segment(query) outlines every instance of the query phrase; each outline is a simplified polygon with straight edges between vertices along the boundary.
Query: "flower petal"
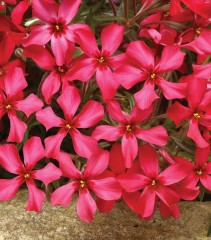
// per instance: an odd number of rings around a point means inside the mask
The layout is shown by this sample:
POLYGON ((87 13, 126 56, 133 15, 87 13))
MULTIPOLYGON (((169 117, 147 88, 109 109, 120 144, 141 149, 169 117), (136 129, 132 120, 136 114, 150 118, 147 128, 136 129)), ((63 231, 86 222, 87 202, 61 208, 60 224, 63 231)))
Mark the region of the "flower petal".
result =
POLYGON ((76 153, 80 156, 87 158, 88 158, 94 153, 98 150, 98 144, 96 140, 92 137, 83 135, 79 131, 75 129, 74 131, 71 131, 71 135, 74 149, 76 153))
POLYGON ((191 118, 193 114, 193 110, 190 109, 184 106, 177 102, 174 102, 167 110, 167 114, 170 119, 174 121, 177 126, 183 121, 187 120, 191 118))
POLYGON ((118 139, 118 138, 122 136, 123 132, 122 133, 122 128, 120 127, 111 126, 105 125, 101 125, 97 127, 96 127, 92 134, 92 138, 93 137, 98 140, 104 139, 108 141, 114 141, 118 139))
POLYGON ((135 94, 134 93, 134 97, 139 108, 143 110, 149 108, 155 100, 159 98, 159 96, 157 96, 154 90, 154 83, 149 82, 145 82, 145 83, 142 89, 135 94))
POLYGON ((83 107, 79 114, 74 118, 74 122, 76 127, 79 128, 89 128, 97 124, 104 116, 104 110, 102 105, 98 102, 91 100, 89 100, 83 107))
POLYGON ((98 68, 96 72, 96 80, 101 91, 103 100, 106 102, 107 102, 112 99, 113 99, 117 89, 119 85, 120 84, 114 81, 111 69, 108 67, 106 67, 102 69, 98 68))
POLYGON ((32 58, 35 63, 42 68, 46 70, 53 70, 56 64, 55 60, 53 57, 45 47, 37 45, 31 45, 27 47, 25 47, 23 52, 24 56, 29 57, 27 58, 32 58))
POLYGON ((190 122, 189 127, 187 134, 187 136, 193 140, 199 148, 205 148, 209 146, 208 142, 203 138, 200 132, 198 124, 197 119, 192 118, 190 122))
POLYGON ((62 129, 58 131, 58 133, 52 136, 47 137, 44 142, 45 142, 46 152, 46 156, 49 158, 56 158, 59 152, 60 152, 60 148, 63 140, 65 136, 66 136, 68 131, 66 131, 63 129, 62 129))
POLYGON ((109 56, 110 56, 116 51, 120 44, 121 44, 124 32, 124 27, 117 24, 110 24, 102 30, 101 36, 102 44, 102 52, 104 51, 109 52, 109 56))
POLYGON ((50 23, 53 19, 57 19, 57 12, 58 6, 57 4, 49 3, 48 1, 34 0, 32 2, 33 16, 34 16, 45 22, 46 22, 50 23))
POLYGON ((89 180, 88 183, 90 189, 99 197, 105 200, 116 200, 120 198, 121 197, 122 189, 119 183, 116 179, 112 177, 109 177, 107 178, 95 180, 89 180))
POLYGON ((70 158, 69 154, 68 154, 64 152, 60 152, 57 156, 56 159, 58 160, 60 169, 61 169, 62 173, 62 175, 71 179, 78 179, 82 177, 82 176, 81 172, 77 169, 73 163, 72 159, 70 158))
POLYGON ((36 170, 32 172, 33 178, 39 180, 43 182, 46 186, 46 188, 48 184, 54 181, 59 179, 60 178, 62 174, 61 170, 54 165, 55 164, 49 163, 45 166, 45 167, 39 170, 36 170))
POLYGON ((12 179, 0 179, 0 200, 3 201, 7 201, 12 199, 16 194, 19 188, 22 184, 23 182, 23 178, 18 176, 12 179))
POLYGON ((155 144, 159 146, 165 146, 167 143, 168 139, 168 135, 166 129, 162 126, 157 126, 150 129, 137 129, 136 133, 136 137, 150 143, 155 144))
POLYGON ((107 109, 110 116, 117 122, 122 124, 126 124, 127 123, 126 116, 127 116, 122 110, 120 104, 116 101, 112 100, 108 102, 107 109))
POLYGON ((90 194, 89 190, 85 188, 86 189, 80 189, 79 192, 79 198, 77 202, 77 213, 80 219, 84 221, 89 222, 93 220, 93 215, 95 212, 97 208, 96 204, 94 200, 90 194))
POLYGON ((68 23, 73 19, 77 12, 80 4, 81 4, 82 1, 80 0, 65 0, 61 1, 59 8, 58 17, 64 19, 65 19, 66 23, 68 23))
POLYGON ((204 187, 210 191, 211 191, 211 176, 207 175, 202 175, 200 178, 200 180, 204 187))
POLYGON ((51 103, 52 96, 59 91, 61 84, 61 82, 59 74, 55 71, 52 71, 49 76, 45 79, 41 87, 42 94, 44 97, 46 103, 49 104, 51 103))
POLYGON ((208 160, 208 159, 210 152, 210 146, 209 146, 205 148, 196 148, 195 157, 196 165, 199 166, 203 166, 208 160))
POLYGON ((156 200, 156 192, 152 190, 150 186, 146 186, 148 187, 144 188, 143 192, 142 192, 140 197, 138 201, 137 202, 136 211, 138 211, 142 218, 146 218, 150 217, 153 213, 155 208, 156 200))
POLYGON ((28 202, 26 208, 27 211, 31 211, 40 212, 42 209, 42 205, 45 199, 45 193, 41 190, 37 188, 33 180, 31 179, 30 179, 26 181, 26 182, 28 189, 29 192, 28 197, 28 202))
POLYGON ((127 168, 131 168, 132 164, 138 153, 138 145, 137 140, 135 135, 131 133, 132 134, 127 134, 127 133, 123 135, 122 140, 121 147, 122 145, 122 152, 125 159, 125 167, 127 168))
POLYGON ((8 98, 10 98, 18 94, 27 87, 27 83, 24 76, 23 71, 21 68, 15 68, 14 70, 9 73, 5 76, 5 91, 7 95, 8 98))
POLYGON ((169 72, 167 71, 172 71, 179 68, 182 64, 184 59, 185 53, 181 52, 179 46, 169 45, 171 46, 165 46, 162 53, 161 59, 159 63, 156 67, 156 70, 160 72, 160 73, 169 72))
POLYGON ((65 123, 65 121, 59 117, 57 116, 56 116, 51 107, 47 107, 41 110, 36 113, 36 117, 39 122, 43 124, 47 132, 50 128, 55 127, 62 127, 65 123))
POLYGON ((179 202, 180 199, 177 193, 173 190, 168 187, 160 186, 162 187, 160 187, 156 189, 156 193, 161 200, 168 206, 170 207, 176 203, 179 202))
POLYGON ((24 167, 21 160, 17 149, 15 145, 13 144, 4 144, 0 146, 0 165, 6 170, 11 173, 16 174, 20 174, 24 168, 24 167))
POLYGON ((154 57, 153 53, 150 48, 146 45, 144 41, 134 41, 130 43, 126 51, 127 56, 136 64, 139 65, 142 69, 146 70, 150 69, 154 67, 154 57))
POLYGON ((67 206, 69 205, 75 192, 77 189, 77 182, 75 181, 68 183, 56 189, 51 195, 51 204, 54 206, 58 204, 60 205, 67 206))
POLYGON ((27 117, 28 118, 31 114, 36 112, 42 109, 43 105, 44 105, 42 101, 37 96, 33 94, 31 94, 23 100, 19 101, 18 100, 15 104, 16 109, 21 111, 25 113, 27 117))
POLYGON ((51 44, 52 50, 54 54, 56 60, 56 64, 59 66, 62 66, 65 62, 66 53, 68 49, 68 40, 62 35, 58 37, 59 36, 56 36, 52 35, 51 40, 51 44))
POLYGON ((32 170, 38 161, 40 161, 45 155, 45 151, 40 138, 38 137, 31 137, 24 145, 23 149, 24 161, 25 166, 27 170, 32 170))
POLYGON ((152 177, 156 177, 158 173, 158 157, 156 152, 152 146, 148 144, 144 144, 146 145, 142 145, 139 149, 139 160, 141 167, 146 175, 147 176, 151 178, 152 177))
POLYGON ((25 48, 26 47, 30 45, 44 45, 48 42, 49 42, 51 38, 51 34, 49 29, 49 25, 41 25, 33 27, 32 31, 31 31, 30 35, 25 38, 24 39, 22 44, 25 48), (42 37, 42 38, 40 37, 41 35, 42 37))
POLYGON ((7 113, 10 120, 10 130, 9 135, 7 141, 10 142, 15 142, 19 143, 22 142, 25 133, 27 129, 27 125, 21 120, 17 117, 16 113, 12 111, 12 112, 7 113))
POLYGON ((74 86, 68 86, 58 98, 57 101, 59 105, 62 109, 64 113, 66 119, 70 121, 73 117, 78 108, 81 101, 80 95, 78 89, 74 86))
POLYGON ((96 200, 96 204, 98 209, 100 213, 106 213, 110 212, 113 208, 116 201, 114 200, 104 200, 100 198, 99 198, 96 200))
POLYGON ((94 34, 91 30, 92 29, 88 30, 82 29, 78 29, 74 31, 74 32, 77 37, 76 43, 77 41, 80 45, 80 47, 83 52, 90 57, 92 57, 97 53, 99 53, 99 51, 96 40, 94 34))
POLYGON ((89 159, 88 157, 87 164, 84 171, 84 175, 89 178, 99 175, 107 168, 109 161, 109 152, 105 150, 101 149, 98 149, 89 159))
POLYGON ((110 151, 109 164, 109 166, 112 172, 116 175, 117 175, 121 174, 125 172, 125 160, 122 153, 121 146, 120 144, 116 142, 116 143, 113 144, 110 151))
POLYGON ((117 179, 121 185, 123 189, 127 192, 134 192, 136 191, 144 188, 149 184, 150 180, 149 178, 143 175, 131 173, 127 173, 118 176, 117 179))

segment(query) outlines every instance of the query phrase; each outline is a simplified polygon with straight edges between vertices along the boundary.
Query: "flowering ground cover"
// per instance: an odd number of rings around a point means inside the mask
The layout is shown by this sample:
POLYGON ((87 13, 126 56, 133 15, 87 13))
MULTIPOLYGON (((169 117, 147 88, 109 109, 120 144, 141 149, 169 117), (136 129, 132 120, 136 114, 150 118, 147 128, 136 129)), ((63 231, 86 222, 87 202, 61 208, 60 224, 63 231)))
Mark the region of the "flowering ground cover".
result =
POLYGON ((77 206, 77 213, 80 219, 88 222, 92 221, 96 210, 105 213, 111 211, 116 201, 121 199, 141 218, 149 220, 158 209, 163 217, 172 216, 176 219, 181 215, 178 204, 181 200, 191 201, 202 200, 211 192, 210 132, 211 126, 211 87, 210 83, 211 71, 210 63, 211 45, 211 0, 188 1, 184 0, 94 0, 60 0, 6 0, 0 2, 0 194, 0 201, 12 200, 21 187, 28 187, 28 202, 25 210, 40 212, 45 199, 49 199, 53 206, 59 204, 68 207, 74 194, 78 195, 77 206))

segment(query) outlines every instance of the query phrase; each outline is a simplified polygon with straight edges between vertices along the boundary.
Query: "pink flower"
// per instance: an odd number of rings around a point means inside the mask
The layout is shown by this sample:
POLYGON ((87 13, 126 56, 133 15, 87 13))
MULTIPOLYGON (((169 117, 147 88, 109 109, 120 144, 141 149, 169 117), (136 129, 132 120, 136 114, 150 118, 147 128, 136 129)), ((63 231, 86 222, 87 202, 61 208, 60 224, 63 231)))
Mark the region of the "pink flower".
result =
POLYGON ((69 42, 67 51, 66 51, 64 60, 60 66, 56 64, 57 60, 50 53, 47 49, 41 46, 36 45, 32 45, 28 47, 25 48, 23 54, 27 57, 29 57, 33 59, 36 63, 39 66, 46 70, 51 71, 51 72, 43 82, 41 89, 42 93, 47 104, 50 104, 52 96, 59 91, 61 84, 63 90, 67 85, 68 87, 68 82, 69 76, 68 72, 72 64, 72 58, 75 48, 74 44, 69 42))
POLYGON ((10 132, 7 141, 18 142, 18 143, 22 142, 25 133, 28 126, 17 116, 16 111, 20 111, 24 113, 28 117, 33 113, 41 109, 44 103, 35 95, 31 93, 29 96, 24 99, 23 94, 23 89, 27 88, 27 83, 25 79, 21 68, 16 68, 5 77, 5 89, 4 91, 0 89, 0 118, 7 113, 10 121, 10 132))
POLYGON ((137 138, 157 145, 162 146, 167 145, 168 135, 164 127, 160 126, 157 126, 150 129, 144 129, 137 126, 146 120, 152 112, 153 108, 146 109, 141 111, 136 104, 130 115, 123 112, 122 111, 118 102, 114 101, 110 101, 108 104, 108 114, 117 122, 121 124, 119 126, 115 126, 103 125, 97 126, 92 135, 96 140, 104 139, 108 141, 114 141, 121 137, 122 137, 122 152, 125 159, 125 167, 130 168, 134 159, 136 158, 138 151, 138 147, 137 138))
POLYGON ((167 81, 161 77, 162 75, 167 72, 177 69, 182 65, 185 54, 181 52, 179 46, 168 46, 164 47, 161 58, 159 62, 155 61, 154 55, 151 49, 142 41, 134 41, 129 44, 126 53, 126 57, 127 55, 129 61, 128 64, 121 67, 114 71, 114 79, 121 84, 124 88, 129 89, 137 83, 145 80, 143 88, 134 95, 137 104, 140 109, 146 109, 150 107, 155 100, 160 97, 155 93, 154 89, 155 85, 156 85, 162 89, 163 94, 168 100, 176 98, 185 98, 186 83, 176 83, 167 81))
POLYGON ((51 201, 52 205, 59 204, 65 206, 69 205, 72 198, 75 192, 77 191, 79 192, 79 196, 77 204, 77 213, 80 218, 85 221, 89 222, 93 220, 93 215, 97 208, 96 204, 93 198, 90 193, 90 190, 95 194, 102 199, 107 200, 118 200, 121 196, 121 187, 115 178, 110 176, 109 174, 103 173, 106 169, 108 165, 109 157, 109 153, 105 150, 100 149, 88 159, 83 173, 80 172, 73 164, 68 154, 64 153, 60 153, 59 158, 60 169, 62 170, 62 175, 71 179, 70 182, 58 188, 52 193, 51 197, 51 201))
POLYGON ((44 192, 37 188, 35 184, 34 179, 42 181, 46 186, 50 183, 60 178, 61 174, 61 171, 51 163, 48 163, 43 169, 37 170, 33 170, 37 162, 41 160, 45 155, 45 151, 42 145, 41 141, 39 137, 31 137, 25 144, 23 148, 24 161, 24 165, 19 156, 17 148, 14 144, 4 144, 0 146, 0 165, 6 170, 11 173, 19 175, 11 179, 0 179, 0 200, 4 201, 12 199, 16 194, 21 185, 25 182, 28 188, 29 193, 28 202, 26 210, 39 212, 41 211, 45 196, 44 192))
POLYGON ((57 65, 61 66, 64 62, 65 55, 68 48, 68 41, 75 41, 74 33, 75 29, 81 28, 90 29, 87 25, 79 23, 77 24, 68 24, 73 19, 77 12, 80 4, 81 4, 81 0, 62 0, 60 4, 52 3, 47 1, 37 0, 33 0, 32 3, 33 15, 43 21, 43 25, 39 25, 32 28, 31 34, 27 37, 23 43, 23 47, 34 44, 40 45, 44 45, 51 40, 51 44, 52 50, 55 56, 57 61, 57 65))
POLYGON ((85 59, 77 61, 74 68, 71 71, 72 79, 78 79, 82 81, 88 81, 96 71, 96 80, 99 87, 102 93, 102 97, 104 101, 110 100, 114 97, 117 87, 118 89, 119 84, 114 81, 112 74, 113 69, 115 66, 115 59, 119 57, 111 57, 117 49, 121 43, 123 37, 124 31, 124 27, 117 24, 110 24, 102 30, 101 36, 102 44, 102 51, 99 50, 97 44, 94 34, 91 30, 79 29, 74 32, 78 36, 77 41, 79 43, 82 50, 86 55, 85 59))
POLYGON ((68 86, 60 96, 57 100, 57 102, 63 111, 65 119, 56 116, 51 107, 48 107, 36 113, 37 120, 43 124, 47 130, 53 127, 58 127, 60 129, 57 134, 46 138, 45 140, 47 156, 49 157, 58 155, 57 154, 60 150, 60 146, 64 137, 68 134, 71 136, 73 144, 74 149, 78 155, 85 157, 89 157, 94 151, 98 149, 97 141, 91 137, 81 134, 76 128, 88 128, 93 126, 103 118, 104 114, 103 106, 99 103, 95 101, 91 100, 86 103, 78 115, 74 116, 80 104, 81 100, 79 93, 77 88, 72 86, 68 86))
POLYGON ((187 100, 190 107, 186 107, 177 102, 176 102, 170 106, 167 112, 168 117, 174 121, 176 125, 179 125, 182 121, 189 120, 189 126, 187 136, 193 140, 197 145, 198 147, 203 148, 207 147, 209 145, 205 139, 201 135, 199 127, 201 125, 205 127, 211 127, 211 116, 208 110, 211 105, 210 101, 211 97, 211 91, 207 91, 207 80, 194 77, 195 76, 189 76, 187 82, 188 82, 187 89, 187 100))
POLYGON ((140 198, 137 203, 136 211, 140 213, 141 217, 146 218, 151 217, 154 212, 155 207, 157 203, 158 197, 169 209, 180 200, 179 196, 175 191, 170 188, 170 184, 171 185, 178 182, 187 176, 188 172, 181 164, 173 164, 165 169, 163 172, 159 173, 158 164, 158 157, 153 147, 147 144, 140 147, 139 152, 139 160, 143 173, 141 174, 128 173, 120 175, 118 178, 119 181, 124 190, 128 192, 134 192, 138 190, 143 189, 140 198))

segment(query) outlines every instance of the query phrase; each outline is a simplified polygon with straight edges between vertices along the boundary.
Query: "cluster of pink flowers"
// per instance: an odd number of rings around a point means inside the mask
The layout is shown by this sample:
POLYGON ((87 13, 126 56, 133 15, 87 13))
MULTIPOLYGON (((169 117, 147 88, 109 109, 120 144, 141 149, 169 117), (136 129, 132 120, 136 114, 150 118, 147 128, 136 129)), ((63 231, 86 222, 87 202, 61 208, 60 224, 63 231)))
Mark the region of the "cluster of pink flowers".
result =
POLYGON ((97 209, 102 213, 110 211, 118 199, 122 199, 141 218, 150 220, 158 207, 162 216, 172 216, 176 219, 180 214, 178 204, 181 200, 192 200, 198 197, 201 189, 211 190, 211 164, 209 160, 210 146, 211 112, 210 58, 211 50, 211 0, 190 1, 186 0, 171 0, 161 1, 151 0, 133 1, 135 12, 129 19, 125 0, 118 4, 125 8, 125 18, 118 19, 117 2, 111 0, 107 6, 113 8, 115 22, 107 22, 94 26, 78 20, 86 7, 81 0, 63 0, 59 1, 49 0, 0 0, 0 131, 1 135, 0 150, 0 167, 8 177, 0 177, 0 200, 5 201, 13 198, 22 184, 26 184, 29 194, 26 210, 41 212, 46 195, 50 198, 51 204, 68 206, 74 194, 78 193, 77 212, 80 219, 88 222, 93 220, 93 216, 97 209))

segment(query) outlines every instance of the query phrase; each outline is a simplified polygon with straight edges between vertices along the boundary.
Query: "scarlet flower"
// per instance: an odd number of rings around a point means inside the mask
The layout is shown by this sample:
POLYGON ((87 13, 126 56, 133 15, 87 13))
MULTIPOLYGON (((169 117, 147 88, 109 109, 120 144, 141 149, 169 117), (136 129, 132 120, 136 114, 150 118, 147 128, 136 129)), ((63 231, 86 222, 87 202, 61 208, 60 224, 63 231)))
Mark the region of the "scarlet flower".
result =
POLYGON ((207 91, 207 80, 194 77, 195 76, 191 76, 187 78, 187 100, 190 107, 186 107, 177 102, 176 102, 170 106, 167 112, 168 117, 174 121, 176 125, 179 125, 182 121, 189 120, 189 127, 187 135, 190 138, 196 143, 198 147, 203 148, 207 147, 209 144, 202 136, 200 132, 199 126, 203 126, 206 128, 211 126, 211 116, 209 112, 211 95, 211 91, 207 91))
POLYGON ((52 96, 59 91, 61 85, 62 83, 62 89, 65 89, 66 86, 68 86, 68 82, 69 76, 68 72, 72 64, 72 58, 75 48, 74 44, 69 42, 68 45, 68 49, 63 60, 64 60, 61 65, 57 65, 58 59, 57 61, 57 56, 53 57, 47 49, 41 46, 36 45, 32 45, 25 48, 23 54, 27 57, 32 58, 36 63, 39 66, 46 70, 51 71, 51 72, 43 82, 42 85, 41 90, 45 100, 47 104, 51 103, 52 96))
POLYGON ((99 87, 102 93, 102 97, 104 101, 110 100, 114 97, 117 87, 118 89, 119 84, 113 80, 112 72, 115 67, 115 59, 119 57, 117 56, 112 57, 113 54, 117 49, 121 43, 123 37, 124 31, 124 27, 117 24, 110 24, 102 30, 101 36, 102 44, 102 51, 99 50, 97 44, 94 34, 91 30, 79 29, 74 32, 78 36, 77 41, 80 45, 80 47, 85 54, 85 59, 81 60, 81 59, 76 63, 71 71, 70 71, 72 75, 72 79, 78 79, 82 81, 88 81, 96 71, 96 80, 99 87))
POLYGON ((12 5, 18 4, 17 3, 17 1, 15 0, 3 0, 5 1, 0 1, 0 11, 4 10, 6 7, 6 3, 12 5))
POLYGON ((42 145, 41 141, 39 137, 31 137, 25 144, 23 148, 24 164, 22 162, 19 155, 17 147, 13 144, 4 144, 0 146, 0 164, 5 170, 18 176, 11 179, 0 179, 0 200, 3 201, 11 200, 16 194, 21 185, 25 182, 28 188, 29 193, 27 206, 26 210, 30 211, 34 211, 38 212, 41 211, 45 196, 44 192, 37 188, 35 184, 34 179, 42 181, 46 186, 50 183, 60 178, 61 172, 54 164, 48 163, 43 169, 37 170, 33 170, 38 161, 40 161, 45 155, 45 151, 42 145))
MULTIPOLYGON (((126 171, 125 165, 125 161, 124 157, 122 153, 121 144, 120 144, 116 142, 112 146, 109 155, 109 167, 111 171, 110 174, 111 176, 116 178, 118 182, 118 176, 125 173, 126 171)), ((130 192, 130 193, 123 190, 122 194, 122 198, 127 205, 134 211, 135 211, 135 207, 138 199, 139 199, 141 193, 138 191, 134 192, 130 192)), ((102 198, 97 198, 96 202, 98 209, 101 213, 106 213, 112 210, 113 207, 116 201, 117 200, 109 200, 111 201, 100 199, 102 198)), ((138 166, 135 162, 131 168, 127 170, 127 172, 134 173, 141 173, 141 169, 139 165, 138 166)))
POLYGON ((77 213, 80 219, 89 222, 93 220, 93 215, 97 208, 96 204, 90 193, 90 190, 102 199, 107 200, 116 200, 120 198, 121 194, 121 187, 117 181, 114 177, 110 177, 110 174, 103 173, 106 169, 108 165, 109 157, 108 151, 100 149, 90 157, 87 159, 87 163, 85 167, 83 174, 75 167, 71 159, 68 154, 64 153, 60 153, 58 158, 62 175, 72 180, 70 182, 58 188, 52 193, 51 198, 51 204, 54 205, 59 204, 64 206, 68 206, 75 192, 77 191, 79 192, 79 196, 77 204, 77 213))
POLYGON ((88 128, 93 126, 103 118, 104 114, 103 106, 99 103, 95 101, 91 100, 86 103, 78 115, 74 116, 80 104, 81 100, 78 89, 73 86, 68 86, 60 96, 58 97, 57 102, 63 111, 65 120, 57 116, 56 116, 51 107, 47 107, 36 113, 37 120, 43 124, 47 130, 53 127, 58 127, 60 129, 57 134, 46 138, 45 140, 47 156, 49 157, 58 155, 57 154, 60 150, 60 146, 64 137, 69 133, 72 138, 73 146, 77 154, 84 157, 89 157, 94 151, 98 149, 97 141, 89 136, 85 136, 78 131, 77 128, 88 128))
POLYGON ((210 150, 210 146, 207 147, 202 149, 203 148, 196 148, 195 159, 195 164, 184 158, 180 157, 175 157, 175 162, 182 164, 184 168, 188 169, 189 172, 186 178, 183 180, 185 185, 190 188, 191 188, 195 187, 198 182, 200 181, 201 183, 206 189, 211 190, 211 163, 208 158, 209 156, 210 150))
POLYGON ((157 126, 150 129, 144 129, 137 126, 143 122, 143 121, 147 119, 152 112, 153 108, 152 107, 148 109, 142 110, 135 105, 130 115, 123 112, 120 107, 119 103, 113 100, 108 103, 108 113, 114 120, 120 124, 119 126, 115 126, 103 125, 97 126, 92 135, 96 140, 104 139, 108 141, 114 141, 121 137, 122 137, 122 142, 121 144, 122 148, 122 152, 125 159, 125 167, 130 168, 134 159, 136 158, 138 151, 138 147, 137 138, 157 145, 162 146, 167 145, 168 135, 164 127, 160 126, 157 126))
POLYGON ((44 103, 35 95, 31 94, 24 99, 23 94, 23 90, 27 87, 27 83, 25 79, 21 68, 16 68, 9 73, 5 78, 4 85, 5 90, 4 91, 0 89, 0 118, 7 113, 10 121, 10 132, 7 141, 18 142, 18 143, 22 142, 27 126, 21 119, 19 119, 16 113, 17 110, 23 112, 28 117, 33 113, 41 109, 44 103))
POLYGON ((24 47, 34 44, 39 45, 44 45, 51 40, 51 44, 52 50, 57 60, 57 65, 62 65, 64 62, 65 55, 68 48, 68 41, 76 42, 75 41, 74 31, 79 28, 89 29, 88 25, 79 23, 77 24, 68 24, 73 19, 77 12, 80 4, 81 4, 81 0, 62 0, 60 4, 55 3, 51 3, 50 1, 33 0, 32 2, 33 16, 39 18, 43 23, 42 25, 34 26, 30 34, 23 42, 24 47))
POLYGON ((0 53, 1 51, 0 58, 0 86, 3 90, 4 88, 4 79, 6 75, 12 71, 16 67, 20 67, 23 69, 25 65, 23 64, 25 63, 18 59, 8 62, 14 51, 15 47, 15 43, 13 39, 9 34, 8 32, 3 32, 1 33, 0 34, 0 53))
POLYGON ((139 150, 139 160, 141 168, 142 168, 143 174, 138 174, 128 173, 120 175, 118 178, 119 181, 124 190, 128 192, 134 192, 138 190, 143 189, 143 190, 137 203, 136 210, 140 213, 141 217, 146 218, 151 217, 154 212, 155 207, 157 203, 158 198, 170 209, 177 203, 178 203, 180 199, 176 191, 172 190, 170 186, 173 184, 178 182, 183 179, 187 176, 188 172, 181 164, 173 164, 165 169, 163 172, 159 173, 158 168, 158 157, 153 147, 148 144, 142 145, 139 150))
POLYGON ((129 89, 137 83, 145 80, 143 88, 134 95, 137 104, 140 109, 147 109, 152 105, 153 101, 160 97, 155 93, 154 89, 155 85, 161 88, 164 95, 168 100, 176 98, 185 98, 186 83, 176 83, 167 81, 161 77, 162 75, 167 72, 177 69, 182 65, 185 54, 181 52, 179 46, 165 46, 163 50, 161 58, 159 62, 155 62, 155 58, 153 53, 151 49, 142 41, 132 41, 129 45, 126 51, 126 55, 128 58, 128 64, 120 67, 114 71, 114 79, 121 84, 124 88, 129 89))

